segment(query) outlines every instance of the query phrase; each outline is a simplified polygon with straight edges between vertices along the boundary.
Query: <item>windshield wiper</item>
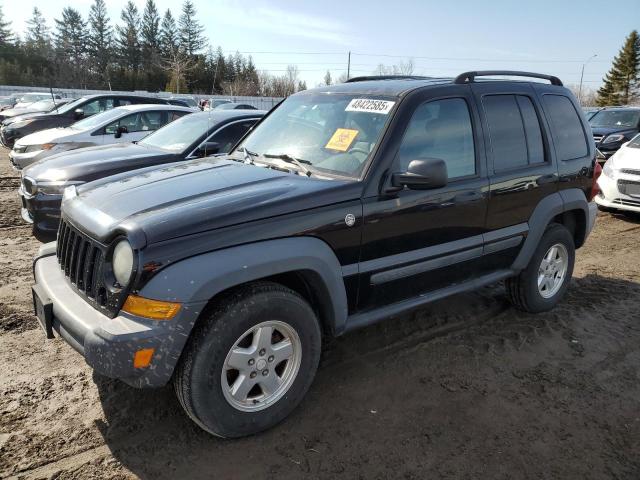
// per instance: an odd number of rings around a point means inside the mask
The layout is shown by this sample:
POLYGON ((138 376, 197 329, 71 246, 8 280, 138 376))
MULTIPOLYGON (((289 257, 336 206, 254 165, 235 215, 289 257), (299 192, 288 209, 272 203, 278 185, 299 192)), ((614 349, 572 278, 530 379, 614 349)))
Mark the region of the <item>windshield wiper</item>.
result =
POLYGON ((241 147, 241 148, 237 150, 242 151, 244 159, 244 163, 250 164, 254 164, 253 157, 257 157, 259 155, 258 154, 249 150, 245 147, 241 147))
POLYGON ((268 158, 272 158, 279 159, 292 164, 296 165, 305 175, 309 177, 313 175, 313 172, 307 167, 303 164, 310 165, 313 163, 307 160, 299 159, 289 154, 284 153, 282 154, 263 154, 264 157, 268 158))

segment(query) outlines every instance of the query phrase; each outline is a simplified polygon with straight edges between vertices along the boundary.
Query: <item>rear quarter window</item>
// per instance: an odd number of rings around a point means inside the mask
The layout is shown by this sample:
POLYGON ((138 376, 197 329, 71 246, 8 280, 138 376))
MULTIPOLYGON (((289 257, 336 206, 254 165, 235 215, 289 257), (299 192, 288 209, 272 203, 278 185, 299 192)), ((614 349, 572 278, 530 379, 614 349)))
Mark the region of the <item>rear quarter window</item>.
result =
POLYGON ((565 161, 580 158, 586 156, 588 152, 587 140, 578 114, 573 104, 569 98, 561 95, 545 94, 543 98, 544 107, 551 124, 552 135, 555 145, 556 152, 559 160, 565 161))

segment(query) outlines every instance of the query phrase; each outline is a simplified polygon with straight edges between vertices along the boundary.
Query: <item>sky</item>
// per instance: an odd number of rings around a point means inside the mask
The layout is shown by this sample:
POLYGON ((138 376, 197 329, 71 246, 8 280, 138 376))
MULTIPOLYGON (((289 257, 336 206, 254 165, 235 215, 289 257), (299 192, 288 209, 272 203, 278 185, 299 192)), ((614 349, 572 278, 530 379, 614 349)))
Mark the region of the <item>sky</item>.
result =
MULTIPOLYGON (((452 76, 468 70, 491 69, 525 70, 557 75, 567 84, 579 84, 582 65, 586 62, 583 87, 597 89, 628 34, 634 29, 640 29, 640 0, 616 0, 614 9, 592 0, 538 0, 530 2, 499 0, 481 2, 469 0, 413 1, 331 0, 311 1, 273 0, 193 0, 211 45, 221 46, 225 53, 239 52, 252 56, 257 67, 277 75, 282 74, 288 64, 297 64, 302 78, 310 88, 321 83, 326 71, 330 70, 334 79, 346 72, 349 52, 351 52, 351 76, 373 74, 379 64, 391 65, 413 60, 415 75, 452 76)), ((1 3, 6 19, 12 21, 14 30, 22 32, 34 6, 40 7, 51 28, 65 6, 72 6, 87 17, 92 0, 22 0, 1 3)), ((106 0, 112 23, 116 23, 126 0, 106 0)), ((155 0, 161 13, 169 7, 178 18, 181 0, 155 0)), ((134 0, 141 12, 146 0, 134 0)))

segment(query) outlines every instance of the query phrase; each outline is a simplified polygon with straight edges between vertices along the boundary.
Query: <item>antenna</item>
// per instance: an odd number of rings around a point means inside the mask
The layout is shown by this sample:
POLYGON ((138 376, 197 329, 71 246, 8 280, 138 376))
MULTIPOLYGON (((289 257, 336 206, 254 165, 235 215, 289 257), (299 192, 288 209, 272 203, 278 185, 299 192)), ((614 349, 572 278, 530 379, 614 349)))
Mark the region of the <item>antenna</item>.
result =
POLYGON ((58 111, 58 106, 56 101, 55 100, 55 99, 52 87, 50 85, 50 92, 56 113, 60 113, 58 111))

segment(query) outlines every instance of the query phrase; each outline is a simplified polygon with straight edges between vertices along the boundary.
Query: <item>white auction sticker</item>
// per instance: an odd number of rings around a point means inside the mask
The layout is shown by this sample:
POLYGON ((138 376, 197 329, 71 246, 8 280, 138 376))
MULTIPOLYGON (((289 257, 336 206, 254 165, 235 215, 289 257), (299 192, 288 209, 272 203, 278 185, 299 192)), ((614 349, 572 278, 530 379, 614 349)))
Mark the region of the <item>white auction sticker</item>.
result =
POLYGON ((345 109, 345 111, 356 112, 364 112, 371 113, 388 114, 395 104, 395 102, 391 101, 372 99, 352 99, 345 109))

